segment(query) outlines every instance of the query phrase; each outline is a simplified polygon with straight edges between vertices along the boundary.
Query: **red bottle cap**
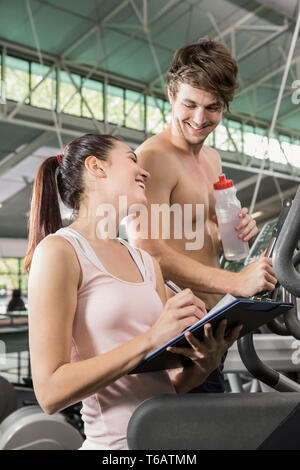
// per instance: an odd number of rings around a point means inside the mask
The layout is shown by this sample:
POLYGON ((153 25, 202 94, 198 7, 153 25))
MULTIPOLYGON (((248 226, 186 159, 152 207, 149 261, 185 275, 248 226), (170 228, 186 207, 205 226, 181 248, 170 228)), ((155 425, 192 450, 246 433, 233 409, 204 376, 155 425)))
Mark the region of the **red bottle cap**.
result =
POLYGON ((215 183, 214 184, 214 189, 217 190, 221 190, 229 188, 234 186, 233 180, 230 179, 226 180, 226 178, 225 174, 221 174, 219 177, 219 181, 215 183))

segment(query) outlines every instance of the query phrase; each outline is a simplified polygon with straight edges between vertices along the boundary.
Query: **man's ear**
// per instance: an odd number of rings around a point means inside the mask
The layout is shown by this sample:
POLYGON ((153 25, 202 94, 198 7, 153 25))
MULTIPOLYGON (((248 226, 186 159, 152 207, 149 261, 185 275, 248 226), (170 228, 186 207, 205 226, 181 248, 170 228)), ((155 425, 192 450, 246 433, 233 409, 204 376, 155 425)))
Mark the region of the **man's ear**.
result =
POLYGON ((85 166, 89 173, 96 177, 100 177, 103 178, 107 176, 106 173, 106 162, 97 158, 97 157, 90 155, 92 156, 88 156, 85 160, 85 166))
POLYGON ((168 97, 171 105, 173 104, 174 100, 174 95, 170 89, 169 86, 167 89, 168 93, 168 97))

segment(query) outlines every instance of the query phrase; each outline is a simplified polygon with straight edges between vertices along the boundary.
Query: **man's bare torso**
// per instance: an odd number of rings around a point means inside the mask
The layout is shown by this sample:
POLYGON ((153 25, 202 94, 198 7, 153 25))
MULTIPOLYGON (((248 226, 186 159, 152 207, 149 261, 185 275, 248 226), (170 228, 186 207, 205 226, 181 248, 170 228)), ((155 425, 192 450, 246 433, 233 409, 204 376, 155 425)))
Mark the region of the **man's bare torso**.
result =
MULTIPOLYGON (((191 226, 194 232, 196 227, 196 205, 203 205, 204 213, 204 224, 200 224, 200 229, 204 231, 203 247, 201 249, 191 250, 186 249, 186 244, 192 241, 186 238, 182 229, 182 239, 175 239, 172 235, 171 230, 171 238, 165 241, 172 249, 196 260, 207 266, 219 268, 220 245, 219 234, 217 226, 211 217, 215 214, 215 199, 213 193, 213 183, 216 182, 221 171, 221 166, 219 154, 214 150, 208 147, 203 146, 198 156, 186 153, 171 143, 166 131, 147 140, 137 151, 138 154, 144 151, 151 151, 152 147, 156 154, 158 147, 161 156, 160 163, 160 169, 162 176, 167 172, 172 172, 172 176, 176 182, 170 194, 170 207, 174 204, 179 204, 182 208, 182 213, 188 218, 188 212, 184 210, 184 204, 192 205, 190 220, 185 220, 186 224, 191 226)), ((211 308, 220 299, 220 295, 196 291, 195 293, 206 303, 207 308, 211 308)), ((183 288, 191 286, 180 285, 183 288)), ((171 226, 173 221, 171 216, 171 226)))

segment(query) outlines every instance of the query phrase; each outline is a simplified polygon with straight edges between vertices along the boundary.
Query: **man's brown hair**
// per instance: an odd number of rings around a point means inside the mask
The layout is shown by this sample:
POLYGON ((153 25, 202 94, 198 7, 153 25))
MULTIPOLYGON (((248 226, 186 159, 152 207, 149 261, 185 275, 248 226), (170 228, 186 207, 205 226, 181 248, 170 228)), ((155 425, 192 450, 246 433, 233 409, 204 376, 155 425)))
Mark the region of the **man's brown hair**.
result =
POLYGON ((237 76, 238 70, 237 63, 223 43, 205 38, 196 43, 188 45, 177 50, 174 55, 173 62, 168 72, 167 77, 168 87, 175 97, 178 90, 178 84, 185 83, 191 86, 205 90, 221 100, 225 108, 229 111, 229 103, 233 100, 235 91, 238 87, 237 76))

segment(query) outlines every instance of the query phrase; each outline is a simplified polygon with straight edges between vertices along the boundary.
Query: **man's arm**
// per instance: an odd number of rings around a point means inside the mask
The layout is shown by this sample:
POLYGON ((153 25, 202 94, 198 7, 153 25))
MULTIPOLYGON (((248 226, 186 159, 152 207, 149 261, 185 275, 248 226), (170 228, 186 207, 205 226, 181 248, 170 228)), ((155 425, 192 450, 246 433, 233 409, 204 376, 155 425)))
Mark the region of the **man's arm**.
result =
POLYGON ((170 279, 176 283, 187 286, 193 290, 222 294, 229 293, 233 295, 250 296, 261 290, 273 290, 276 283, 270 263, 266 260, 260 260, 250 265, 241 273, 235 273, 205 265, 173 249, 162 239, 151 239, 151 204, 164 204, 171 205, 171 195, 177 183, 177 177, 174 160, 168 154, 156 149, 137 150, 139 165, 150 173, 151 177, 147 182, 146 187, 148 203, 148 237, 144 239, 140 238, 135 240, 129 235, 131 243, 146 250, 159 262, 165 279, 170 279), (261 263, 254 272, 253 264, 261 263))

